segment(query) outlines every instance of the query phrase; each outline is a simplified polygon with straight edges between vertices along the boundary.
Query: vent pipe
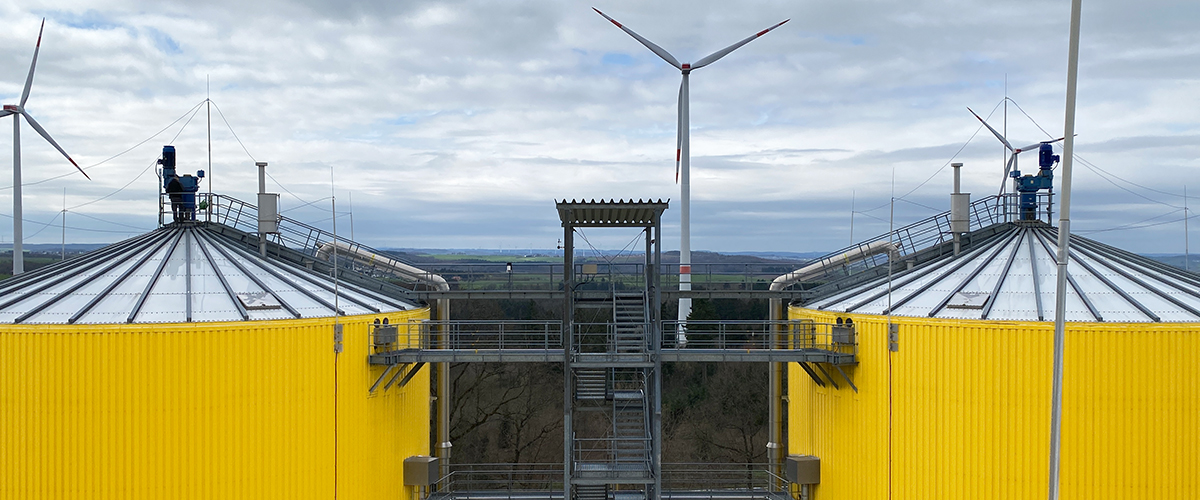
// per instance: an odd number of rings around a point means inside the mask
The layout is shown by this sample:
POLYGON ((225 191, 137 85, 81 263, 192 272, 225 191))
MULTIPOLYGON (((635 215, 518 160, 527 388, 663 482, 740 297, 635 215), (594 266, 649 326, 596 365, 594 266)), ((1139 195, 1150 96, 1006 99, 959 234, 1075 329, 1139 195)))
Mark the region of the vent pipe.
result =
POLYGON ((259 190, 257 196, 259 245, 260 255, 266 258, 266 251, 267 235, 278 233, 278 205, 279 195, 275 193, 267 193, 265 184, 267 162, 256 162, 255 164, 258 168, 258 178, 259 190))
POLYGON ((951 215, 950 220, 951 232, 953 237, 954 251, 955 256, 959 255, 961 248, 961 234, 970 231, 970 225, 969 209, 970 205, 970 193, 961 193, 961 175, 960 171, 963 163, 952 163, 953 173, 953 192, 951 195, 951 215))

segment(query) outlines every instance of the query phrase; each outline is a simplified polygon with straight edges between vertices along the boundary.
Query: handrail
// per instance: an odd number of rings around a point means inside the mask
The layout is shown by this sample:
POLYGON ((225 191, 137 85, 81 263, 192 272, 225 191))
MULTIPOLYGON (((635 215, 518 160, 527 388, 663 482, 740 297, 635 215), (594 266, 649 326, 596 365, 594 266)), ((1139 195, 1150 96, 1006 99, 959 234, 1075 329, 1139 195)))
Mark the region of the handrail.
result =
MULTIPOLYGON (((514 349, 563 350, 563 323, 557 320, 455 320, 443 321, 415 320, 410 322, 385 325, 392 328, 384 330, 385 338, 371 337, 376 353, 407 349, 495 350, 514 349), (446 336, 444 345, 440 336, 444 331, 446 336)), ((854 326, 814 322, 807 320, 688 320, 689 338, 686 347, 678 344, 673 336, 663 336, 661 347, 664 351, 705 349, 751 351, 821 350, 856 356, 858 347, 854 326)), ((610 354, 626 360, 637 353, 615 353, 616 332, 614 323, 573 323, 575 354, 610 354)), ((678 327, 679 320, 661 320, 662 331, 671 331, 678 327)))
MULTIPOLYGON (((451 464, 451 472, 437 481, 435 490, 444 493, 480 491, 562 491, 562 463, 533 463, 529 464, 451 464)), ((752 492, 765 492, 776 491, 775 484, 787 484, 787 480, 770 472, 770 464, 760 463, 692 463, 664 462, 662 468, 664 491, 719 492, 743 491, 752 492)))

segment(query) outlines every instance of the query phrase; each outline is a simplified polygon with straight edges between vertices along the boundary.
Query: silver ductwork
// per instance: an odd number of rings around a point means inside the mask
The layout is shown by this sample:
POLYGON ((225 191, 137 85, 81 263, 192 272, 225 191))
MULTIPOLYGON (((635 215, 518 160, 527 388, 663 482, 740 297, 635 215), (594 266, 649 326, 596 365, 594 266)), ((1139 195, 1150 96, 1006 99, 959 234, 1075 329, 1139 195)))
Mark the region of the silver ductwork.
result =
POLYGON ((826 257, 797 270, 778 277, 771 283, 770 290, 778 291, 803 280, 823 274, 829 269, 854 263, 883 252, 898 252, 898 247, 890 241, 878 240, 835 256, 826 257))
POLYGON ((335 247, 339 256, 347 257, 363 265, 389 270, 402 278, 428 285, 439 291, 449 291, 449 286, 445 279, 438 275, 401 262, 397 260, 339 242, 326 242, 317 250, 315 257, 319 260, 328 261, 332 259, 335 247))
MULTIPOLYGON (((838 255, 824 258, 799 269, 776 278, 770 286, 770 291, 781 291, 789 286, 804 280, 825 274, 829 269, 854 263, 883 252, 898 252, 898 247, 890 241, 878 240, 838 255)), ((768 459, 773 473, 782 477, 783 460, 786 450, 783 442, 784 428, 782 405, 785 392, 784 383, 784 375, 785 363, 771 363, 769 374, 769 414, 768 459)), ((770 300, 770 319, 779 329, 776 336, 777 342, 782 341, 783 330, 778 326, 784 318, 783 299, 774 298, 770 300)), ((777 348, 786 348, 780 344, 777 348)))
MULTIPOLYGON (((331 261, 335 254, 347 257, 361 264, 387 270, 396 274, 405 279, 431 286, 438 291, 449 291, 450 287, 445 279, 438 275, 401 262, 397 260, 339 242, 334 241, 323 244, 318 250, 315 257, 319 260, 331 261)), ((450 431, 450 400, 449 363, 437 363, 437 455, 441 464, 443 477, 449 472, 451 443, 449 435, 450 431)), ((436 308, 436 319, 444 323, 450 319, 450 308, 449 299, 439 297, 436 308)), ((446 340, 447 331, 441 330, 442 348, 448 347, 446 340)))

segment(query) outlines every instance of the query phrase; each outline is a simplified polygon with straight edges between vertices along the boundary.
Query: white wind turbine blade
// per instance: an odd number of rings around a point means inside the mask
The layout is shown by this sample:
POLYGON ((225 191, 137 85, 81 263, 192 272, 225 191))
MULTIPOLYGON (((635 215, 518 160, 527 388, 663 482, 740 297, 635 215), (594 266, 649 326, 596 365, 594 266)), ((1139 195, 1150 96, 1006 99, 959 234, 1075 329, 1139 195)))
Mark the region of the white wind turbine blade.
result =
POLYGON ((80 171, 84 176, 90 180, 90 176, 82 169, 48 133, 35 119, 26 112, 22 111, 21 114, 37 132, 53 146, 80 171))
POLYGON ((716 61, 755 39, 790 21, 790 18, 771 27, 761 31, 734 44, 711 54, 701 59, 692 65, 690 69, 698 69, 708 65, 716 61))
POLYGON ((1060 137, 1060 138, 1048 141, 1044 141, 1040 142, 1027 146, 1017 149, 1016 152, 1022 152, 1031 150, 1035 148, 1040 148, 1040 144, 1053 144, 1060 141, 1064 141, 1065 137, 1060 137))
POLYGON ((597 9, 593 7, 595 11, 641 43, 664 60, 678 69, 682 69, 683 67, 676 58, 664 49, 636 33, 597 9))
POLYGON ((986 127, 1011 151, 1014 149, 1006 138, 993 128, 982 118, 972 110, 968 106, 968 111, 970 112, 986 127))
POLYGON ((677 106, 677 150, 675 180, 678 185, 679 180, 681 156, 683 128, 685 125, 683 122, 683 107, 684 105, 683 84, 681 81, 677 106))
POLYGON ((1007 181, 1009 175, 1013 168, 1017 155, 1013 153, 1010 158, 1006 165, 1006 171, 1004 177, 1007 181))
POLYGON ((0 117, 4 117, 15 113, 16 112, 5 109, 6 110, 0 110, 0 117))
POLYGON ((1007 183, 1009 179, 1009 175, 1012 170, 1017 157, 1017 153, 1012 153, 1006 165, 1006 170, 1001 182, 1000 191, 999 189, 998 196, 1004 193, 1007 183))
POLYGON ((24 107, 29 96, 33 79, 37 59, 40 48, 40 44, 44 27, 45 19, 43 19, 41 27, 39 30, 39 35, 35 50, 24 88, 21 98, 19 102, 19 106, 24 107))

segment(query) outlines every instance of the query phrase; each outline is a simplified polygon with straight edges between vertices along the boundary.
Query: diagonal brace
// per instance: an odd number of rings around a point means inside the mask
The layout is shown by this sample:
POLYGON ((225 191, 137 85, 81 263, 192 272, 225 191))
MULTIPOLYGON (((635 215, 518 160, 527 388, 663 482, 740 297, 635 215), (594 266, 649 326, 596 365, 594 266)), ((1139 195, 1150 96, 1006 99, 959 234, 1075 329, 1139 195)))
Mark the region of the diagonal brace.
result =
POLYGON ((403 388, 417 373, 424 365, 424 362, 420 362, 415 364, 413 368, 409 372, 399 383, 399 387, 403 388))
POLYGON ((797 361, 797 363, 810 377, 817 385, 821 387, 825 387, 826 385, 822 379, 809 367, 807 363, 801 361, 797 361))
POLYGON ((848 376, 843 370, 840 365, 833 365, 851 387, 855 393, 859 392, 856 386, 848 376))
POLYGON ((387 366, 383 372, 372 385, 369 389, 369 393, 373 393, 375 390, 392 369, 399 365, 398 363, 387 366))
POLYGON ((408 362, 399 364, 400 367, 384 387, 383 390, 386 391, 391 387, 404 372, 404 367, 408 365, 408 362))
POLYGON ((835 388, 840 390, 840 387, 829 373, 822 367, 820 363, 814 363, 818 370, 825 375, 825 376, 829 381, 835 388))

